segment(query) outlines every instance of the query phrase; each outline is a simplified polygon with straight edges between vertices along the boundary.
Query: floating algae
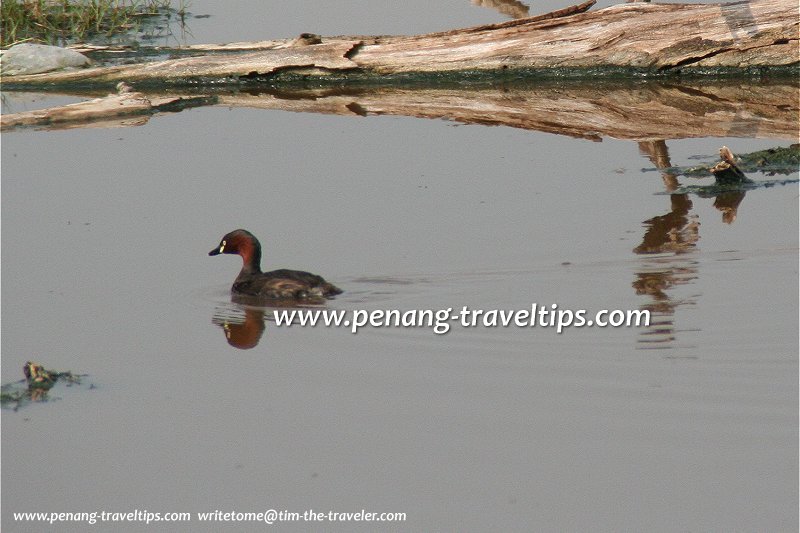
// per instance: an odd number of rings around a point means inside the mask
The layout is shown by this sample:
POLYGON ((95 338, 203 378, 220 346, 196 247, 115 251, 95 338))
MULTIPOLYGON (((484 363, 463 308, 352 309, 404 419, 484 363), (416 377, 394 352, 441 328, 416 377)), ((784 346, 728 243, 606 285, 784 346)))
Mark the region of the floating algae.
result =
MULTIPOLYGON (((778 147, 735 156, 735 165, 744 173, 761 173, 768 176, 783 175, 789 175, 797 172, 800 167, 800 144, 793 144, 787 147, 778 147)), ((660 169, 647 169, 695 178, 704 178, 709 176, 715 164, 704 164, 687 167, 678 166, 660 169)))
POLYGON ((12 383, 3 385, 0 391, 0 406, 15 410, 31 402, 45 402, 51 399, 48 395, 49 391, 58 383, 63 383, 67 386, 80 385, 83 375, 77 375, 70 372, 59 372, 45 369, 41 364, 28 361, 23 368, 25 379, 12 383))

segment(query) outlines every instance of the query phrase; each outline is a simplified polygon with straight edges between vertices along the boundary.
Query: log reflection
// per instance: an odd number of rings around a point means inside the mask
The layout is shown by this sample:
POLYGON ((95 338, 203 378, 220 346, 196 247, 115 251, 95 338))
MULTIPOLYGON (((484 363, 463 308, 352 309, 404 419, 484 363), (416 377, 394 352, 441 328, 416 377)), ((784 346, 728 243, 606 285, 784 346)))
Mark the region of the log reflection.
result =
MULTIPOLYGON (((661 174, 666 191, 671 193, 669 212, 644 221, 645 232, 641 243, 632 251, 643 258, 632 285, 638 295, 649 297, 649 301, 640 307, 651 311, 651 326, 643 332, 639 342, 642 348, 670 348, 677 338, 674 320, 677 308, 695 303, 694 298, 676 299, 669 292, 677 286, 693 283, 699 277, 698 262, 695 257, 700 225, 697 215, 692 213, 693 203, 688 194, 679 192, 681 186, 676 175, 668 171, 672 166, 665 140, 639 142, 640 153, 645 156, 659 169, 664 169, 661 174)), ((746 194, 742 189, 698 194, 699 198, 714 198, 713 206, 721 212, 723 223, 731 224, 735 221, 739 207, 746 194)))
MULTIPOLYGON (((175 100, 184 105, 214 105, 363 117, 389 115, 451 120, 458 123, 509 127, 598 141, 605 137, 642 142, 656 142, 662 139, 725 137, 796 139, 798 106, 797 93, 800 83, 794 80, 764 81, 759 84, 739 82, 668 83, 664 82, 604 82, 596 83, 508 80, 493 80, 492 85, 480 84, 465 87, 336 87, 309 89, 281 90, 260 85, 210 93, 168 92, 140 92, 136 95, 150 99, 151 113, 164 117, 163 110, 176 111, 175 100)), ((30 126, 48 129, 107 119, 77 104, 49 110, 3 115, 0 119, 3 131, 30 126)), ((119 105, 111 107, 116 120, 119 105)))
POLYGON ((535 84, 509 80, 507 84, 469 88, 421 88, 321 89, 287 92, 254 88, 235 94, 219 94, 219 105, 233 107, 246 107, 367 117, 389 115, 448 120, 465 124, 511 127, 597 141, 605 137, 642 142, 652 142, 664 139, 727 137, 795 139, 797 134, 797 115, 800 110, 796 97, 799 83, 793 81, 765 82, 761 85, 740 82, 726 83, 679 84, 658 82, 580 83, 542 81, 535 84))
MULTIPOLYGON (((697 215, 691 212, 693 205, 688 194, 670 194, 670 210, 665 214, 656 216, 643 222, 646 229, 642 242, 632 252, 644 256, 632 285, 638 295, 649 297, 649 301, 642 305, 640 309, 650 311, 652 324, 642 332, 638 341, 641 348, 671 348, 676 338, 675 315, 678 307, 694 304, 694 300, 679 300, 672 297, 669 292, 676 286, 693 283, 698 277, 698 263, 693 257, 699 237, 699 224, 697 215)), ((666 143, 662 140, 639 144, 640 150, 657 168, 671 168, 671 164, 666 143)), ((668 172, 661 172, 667 192, 677 191, 679 184, 676 176, 668 172)))

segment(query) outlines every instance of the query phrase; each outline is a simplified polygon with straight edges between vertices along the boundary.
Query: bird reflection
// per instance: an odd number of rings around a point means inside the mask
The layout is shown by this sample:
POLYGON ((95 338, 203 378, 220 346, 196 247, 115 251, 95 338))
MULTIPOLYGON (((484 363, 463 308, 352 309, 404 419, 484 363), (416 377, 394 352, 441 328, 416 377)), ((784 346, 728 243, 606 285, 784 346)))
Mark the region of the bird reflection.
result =
POLYGON ((272 311, 276 309, 306 309, 320 307, 321 303, 317 305, 301 303, 294 299, 278 300, 269 300, 266 308, 264 300, 254 296, 234 294, 231 297, 231 304, 216 307, 212 319, 212 323, 220 327, 224 332, 228 344, 236 348, 244 350, 253 348, 258 345, 266 328, 266 320, 273 320, 272 311))
POLYGON ((217 308, 212 319, 213 323, 221 327, 225 334, 228 344, 236 348, 244 350, 254 348, 259 342, 265 329, 265 309, 244 307, 234 307, 217 308))

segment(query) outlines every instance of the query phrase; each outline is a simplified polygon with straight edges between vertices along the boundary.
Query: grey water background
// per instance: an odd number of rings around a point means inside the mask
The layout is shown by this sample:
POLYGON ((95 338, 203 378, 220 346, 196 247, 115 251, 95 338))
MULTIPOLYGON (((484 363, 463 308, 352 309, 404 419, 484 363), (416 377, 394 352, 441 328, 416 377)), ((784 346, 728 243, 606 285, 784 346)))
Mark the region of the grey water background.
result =
MULTIPOLYGON (((80 373, 96 388, 53 389, 58 400, 2 413, 2 531, 43 531, 49 525, 14 522, 13 511, 244 511, 283 510, 406 512, 405 523, 321 524, 319 530, 504 531, 796 531, 797 523, 798 190, 796 184, 748 191, 732 224, 725 223, 712 198, 690 197, 700 240, 686 253, 636 254, 651 219, 671 212, 660 174, 631 141, 592 142, 532 131, 401 117, 331 116, 215 106, 154 118, 142 127, 44 132, 27 130, 2 135, 2 381, 18 380, 26 360, 80 373), (567 329, 456 327, 441 336, 426 328, 364 328, 356 334, 333 328, 279 328, 268 322, 256 346, 244 351, 228 343, 221 321, 242 322, 254 311, 231 303, 228 289, 240 266, 239 258, 206 256, 224 233, 240 226, 249 229, 263 241, 265 268, 300 268, 317 272, 347 291, 327 306, 334 309, 527 309, 534 303, 586 310, 660 308, 660 327, 567 329), (642 293, 640 281, 654 275, 663 289, 642 293)), ((192 11, 213 16, 191 21, 192 42, 220 42, 319 33, 416 33, 503 20, 498 13, 463 2, 384 4, 360 3, 193 2, 192 11)), ((667 141, 673 164, 687 165, 727 144, 736 154, 791 143, 791 139, 708 138, 667 141)), ((149 525, 152 530, 261 530, 265 524, 201 523, 149 525)), ((6 111, 50 102, 50 96, 5 93, 6 111)), ((143 530, 143 524, 91 525, 96 531, 143 530)), ((86 531, 86 524, 59 523, 51 530, 86 531)), ((312 524, 283 524, 272 526, 307 531, 312 524)))

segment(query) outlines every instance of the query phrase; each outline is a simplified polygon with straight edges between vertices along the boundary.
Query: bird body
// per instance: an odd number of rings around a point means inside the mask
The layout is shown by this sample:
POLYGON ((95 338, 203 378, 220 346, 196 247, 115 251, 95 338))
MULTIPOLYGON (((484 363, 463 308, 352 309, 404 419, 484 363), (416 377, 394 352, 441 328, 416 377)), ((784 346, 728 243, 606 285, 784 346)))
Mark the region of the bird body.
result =
POLYGON ((239 229, 225 235, 217 247, 209 251, 209 256, 224 254, 237 254, 243 258, 243 266, 231 288, 232 293, 268 299, 293 300, 302 300, 330 298, 342 292, 339 288, 333 285, 320 276, 303 271, 286 269, 280 269, 267 272, 261 272, 261 246, 257 238, 247 230, 239 229))

